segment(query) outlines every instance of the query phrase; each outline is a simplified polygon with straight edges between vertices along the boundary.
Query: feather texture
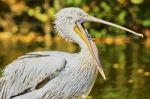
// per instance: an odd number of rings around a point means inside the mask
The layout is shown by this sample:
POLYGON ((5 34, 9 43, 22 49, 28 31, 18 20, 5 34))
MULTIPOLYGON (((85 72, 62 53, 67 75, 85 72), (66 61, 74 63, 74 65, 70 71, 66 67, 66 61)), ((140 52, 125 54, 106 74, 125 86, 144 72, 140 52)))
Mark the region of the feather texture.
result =
MULTIPOLYGON (((28 53, 25 55, 20 57, 7 66, 6 67, 3 73, 3 77, 0 80, 0 99, 84 99, 87 97, 91 90, 94 84, 98 72, 96 68, 97 64, 93 56, 94 54, 97 59, 98 55, 96 46, 89 36, 87 31, 86 30, 84 36, 80 35, 74 31, 74 27, 80 26, 78 25, 83 21, 83 17, 87 16, 87 14, 82 10, 78 8, 74 8, 70 7, 72 8, 65 8, 60 11, 56 14, 55 27, 61 36, 72 41, 76 43, 78 43, 82 50, 78 53, 71 54, 63 52, 54 51, 40 52, 36 52, 28 53), (83 37, 90 41, 87 43, 84 41, 83 37), (95 54, 90 53, 92 47, 95 54), (91 46, 86 46, 88 45, 86 44, 91 44, 91 46)), ((81 29, 82 25, 81 27, 77 29, 81 29)), ((84 31, 84 27, 82 30, 84 31)), ((83 33, 85 32, 81 32, 79 33, 83 33)))
POLYGON ((3 74, 3 78, 1 78, 0 85, 1 89, 0 94, 0 99, 8 99, 11 97, 13 97, 24 93, 28 91, 28 92, 34 90, 35 90, 36 86, 45 79, 48 78, 49 78, 49 80, 53 78, 59 74, 64 67, 65 69, 66 62, 67 61, 63 58, 55 56, 45 54, 45 55, 40 54, 36 53, 32 53, 28 54, 19 58, 7 66, 3 74))

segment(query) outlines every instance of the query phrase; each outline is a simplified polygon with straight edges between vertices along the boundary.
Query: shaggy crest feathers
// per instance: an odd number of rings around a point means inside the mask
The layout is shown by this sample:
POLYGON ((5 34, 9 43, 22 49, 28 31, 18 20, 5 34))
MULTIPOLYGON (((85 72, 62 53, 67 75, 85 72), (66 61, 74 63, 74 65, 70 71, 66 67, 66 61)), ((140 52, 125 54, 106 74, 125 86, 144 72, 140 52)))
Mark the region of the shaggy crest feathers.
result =
POLYGON ((64 8, 57 13, 56 12, 54 24, 55 25, 54 27, 55 31, 59 33, 61 36, 67 40, 73 40, 70 35, 72 35, 71 33, 66 30, 67 25, 68 26, 72 26, 74 25, 76 21, 80 21, 81 18, 88 15, 86 14, 88 13, 86 13, 82 10, 80 8, 70 7, 68 8, 64 8))

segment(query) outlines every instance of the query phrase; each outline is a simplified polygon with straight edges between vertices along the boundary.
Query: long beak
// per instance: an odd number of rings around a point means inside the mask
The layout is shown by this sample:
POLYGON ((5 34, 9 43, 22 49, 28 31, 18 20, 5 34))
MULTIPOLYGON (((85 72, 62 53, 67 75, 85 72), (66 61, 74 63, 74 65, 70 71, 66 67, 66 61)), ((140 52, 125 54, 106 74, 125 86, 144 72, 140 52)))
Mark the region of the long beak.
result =
POLYGON ((75 23, 78 25, 74 27, 74 31, 78 34, 85 43, 87 46, 89 50, 89 51, 94 59, 96 63, 98 69, 103 78, 106 79, 104 72, 99 61, 98 54, 97 56, 96 50, 95 52, 96 47, 91 40, 90 41, 86 34, 84 29, 83 28, 80 23, 75 23))
POLYGON ((143 34, 140 34, 126 28, 113 23, 105 21, 101 19, 100 19, 90 16, 86 17, 83 19, 86 21, 98 22, 101 23, 115 27, 116 27, 129 32, 138 36, 141 36, 143 39, 143 34))

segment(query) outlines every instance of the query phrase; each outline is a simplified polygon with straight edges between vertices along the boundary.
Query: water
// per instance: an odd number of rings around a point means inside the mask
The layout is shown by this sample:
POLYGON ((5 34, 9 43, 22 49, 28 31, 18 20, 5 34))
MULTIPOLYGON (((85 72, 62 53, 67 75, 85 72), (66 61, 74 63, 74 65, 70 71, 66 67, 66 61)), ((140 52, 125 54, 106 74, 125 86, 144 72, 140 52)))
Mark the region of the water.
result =
MULTIPOLYGON (((99 43, 97 44, 100 54, 100 59, 107 78, 107 80, 103 80, 101 76, 102 75, 99 75, 93 89, 92 90, 90 96, 87 98, 94 99, 148 99, 150 96, 150 49, 145 47, 142 40, 138 42, 136 41, 131 41, 130 43, 124 44, 117 44, 119 45, 113 44, 109 44, 99 43)), ((44 43, 39 42, 27 44, 22 43, 18 42, 17 44, 12 44, 12 42, 10 42, 0 43, 0 71, 8 64, 18 57, 28 52, 36 51, 53 50, 59 50, 63 51, 72 52, 71 53, 79 51, 79 48, 75 45, 71 43, 68 43, 60 41, 61 42, 51 42, 50 46, 46 47, 44 43)))

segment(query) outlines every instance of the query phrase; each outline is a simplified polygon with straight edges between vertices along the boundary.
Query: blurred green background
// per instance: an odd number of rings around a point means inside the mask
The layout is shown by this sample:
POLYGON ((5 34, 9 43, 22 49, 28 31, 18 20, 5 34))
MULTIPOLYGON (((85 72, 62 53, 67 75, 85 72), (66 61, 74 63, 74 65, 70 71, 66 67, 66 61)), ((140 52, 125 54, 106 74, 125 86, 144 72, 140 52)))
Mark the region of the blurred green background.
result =
POLYGON ((130 29, 144 34, 144 38, 142 40, 141 38, 121 30, 101 24, 93 23, 86 23, 85 26, 94 39, 100 53, 100 59, 105 72, 108 79, 104 81, 100 76, 98 77, 94 87, 91 92, 88 98, 91 99, 148 99, 150 96, 150 0, 0 0, 0 72, 8 64, 18 57, 28 52, 37 51, 58 50, 72 53, 80 50, 78 46, 70 42, 66 42, 60 37, 55 34, 53 27, 54 14, 62 8, 67 7, 79 7, 85 11, 89 14, 108 21, 121 25, 130 29))

